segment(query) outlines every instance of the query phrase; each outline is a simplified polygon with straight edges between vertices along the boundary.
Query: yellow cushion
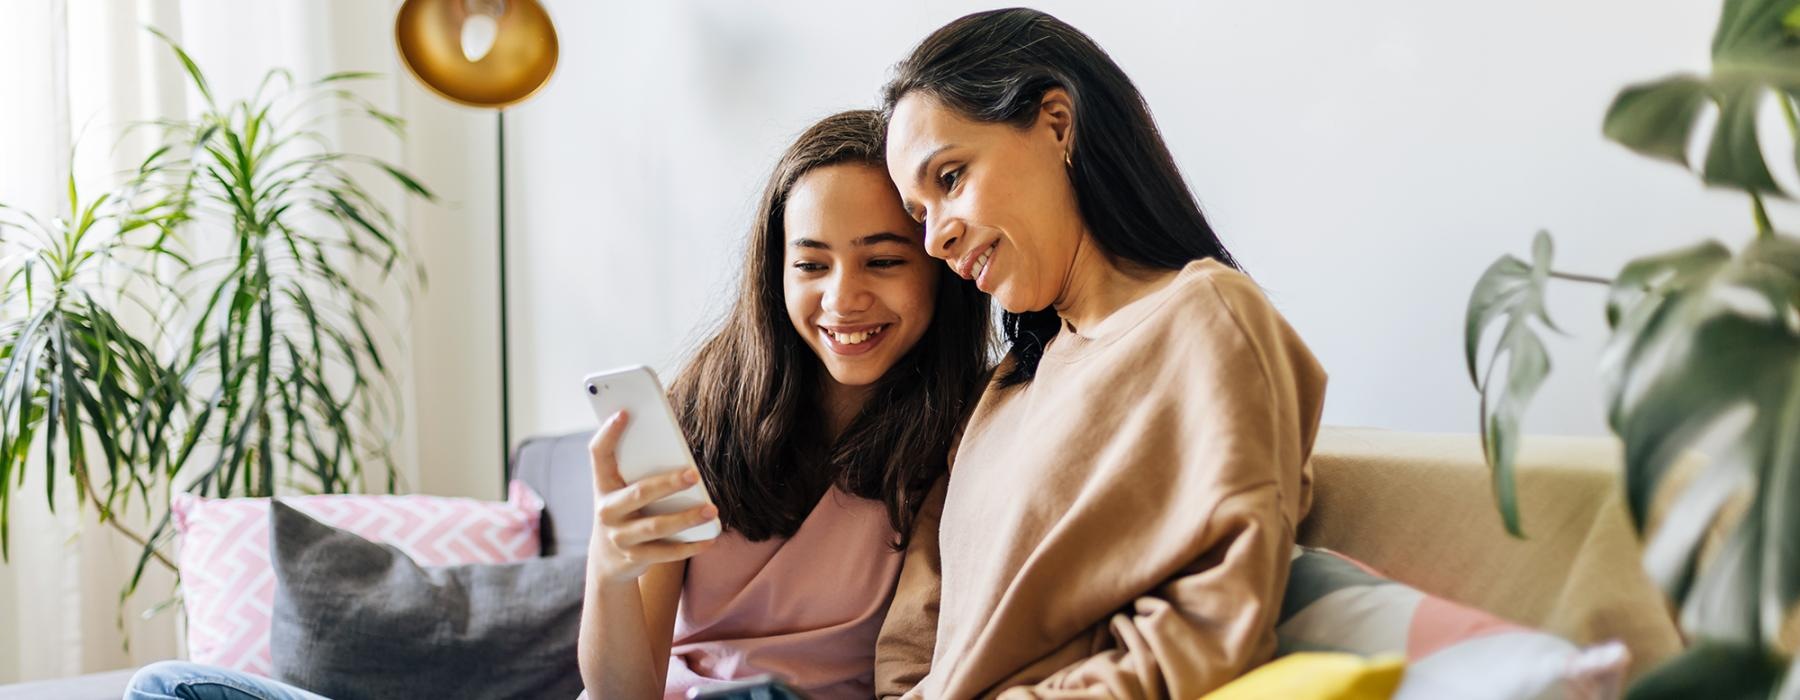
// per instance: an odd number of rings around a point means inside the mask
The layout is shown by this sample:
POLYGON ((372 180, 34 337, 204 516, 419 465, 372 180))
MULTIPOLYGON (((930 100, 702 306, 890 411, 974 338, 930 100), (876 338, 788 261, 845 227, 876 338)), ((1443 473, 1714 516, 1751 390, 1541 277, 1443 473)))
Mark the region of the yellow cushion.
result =
POLYGON ((1205 700, 1259 700, 1272 699, 1295 700, 1388 700, 1400 684, 1404 670, 1404 658, 1398 654, 1367 658, 1355 654, 1308 652, 1288 655, 1260 667, 1205 696, 1205 700))

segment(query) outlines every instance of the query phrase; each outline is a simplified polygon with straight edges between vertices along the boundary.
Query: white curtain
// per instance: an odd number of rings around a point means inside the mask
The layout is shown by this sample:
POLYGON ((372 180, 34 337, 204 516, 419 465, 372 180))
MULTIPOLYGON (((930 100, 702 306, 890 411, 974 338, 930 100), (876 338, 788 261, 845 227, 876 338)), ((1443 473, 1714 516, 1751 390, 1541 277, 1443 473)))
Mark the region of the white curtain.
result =
MULTIPOLYGON (((118 183, 118 174, 145 156, 144 142, 119 141, 124 126, 145 119, 188 116, 200 100, 166 46, 143 28, 154 25, 182 44, 206 72, 213 94, 222 101, 248 96, 269 68, 286 67, 301 81, 342 70, 374 70, 385 76, 358 90, 388 112, 429 121, 429 134, 465 146, 448 151, 402 144, 378 128, 326 127, 342 149, 366 153, 418 170, 446 201, 437 207, 405 202, 394 193, 387 203, 420 236, 439 239, 436 249, 413 251, 426 263, 463 273, 491 244, 491 176, 492 162, 491 114, 451 108, 423 94, 399 68, 392 42, 392 17, 398 1, 344 0, 0 0, 0 202, 41 214, 66 211, 70 166, 83 192, 105 191, 118 183), (439 230, 420 232, 422 222, 439 230)), ((0 684, 131 667, 179 655, 176 610, 142 620, 144 609, 171 596, 173 578, 154 567, 140 593, 121 609, 117 595, 135 560, 137 547, 77 508, 66 476, 58 486, 55 514, 46 504, 42 465, 33 464, 11 503, 11 561, 0 565, 0 684), (129 650, 117 626, 120 614, 126 622, 129 650)), ((412 361, 401 361, 402 440, 394 446, 405 484, 427 492, 491 497, 498 489, 499 467, 490 459, 457 463, 442 456, 476 452, 467 442, 436 440, 425 452, 442 464, 421 476, 412 361)), ((386 304, 401 336, 414 338, 415 347, 395 346, 389 356, 412 359, 430 351, 417 338, 448 337, 463 342, 492 343, 484 316, 444 323, 457 315, 426 308, 435 326, 421 326, 397 294, 386 304)), ((449 377, 485 381, 491 356, 477 354, 466 367, 434 362, 430 371, 449 377)), ((127 514, 133 527, 149 529, 145 514, 127 514)), ((467 425, 449 425, 442 432, 481 433, 467 425)), ((424 413, 424 421, 443 423, 451 413, 424 413)))

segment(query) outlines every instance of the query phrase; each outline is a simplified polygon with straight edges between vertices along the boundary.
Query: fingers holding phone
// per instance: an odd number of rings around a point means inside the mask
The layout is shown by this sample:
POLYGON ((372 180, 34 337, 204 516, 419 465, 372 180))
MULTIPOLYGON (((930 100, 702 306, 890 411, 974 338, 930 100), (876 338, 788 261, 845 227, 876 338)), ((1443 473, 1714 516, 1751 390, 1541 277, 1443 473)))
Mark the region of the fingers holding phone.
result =
POLYGON ((588 376, 585 391, 602 426, 589 445, 595 492, 595 522, 590 556, 596 558, 608 579, 635 579, 654 564, 684 560, 703 550, 723 529, 664 391, 651 369, 644 367, 633 367, 588 376))
POLYGON ((622 489, 626 484, 619 472, 617 460, 617 446, 621 435, 629 422, 629 412, 621 410, 606 418, 589 443, 591 466, 593 470, 593 482, 595 493, 594 503, 598 506, 605 494, 622 489))
POLYGON ((671 514, 655 514, 644 511, 650 504, 685 490, 698 482, 697 472, 691 468, 683 468, 647 478, 603 494, 596 507, 601 523, 620 528, 633 523, 647 527, 649 523, 669 522, 656 519, 704 511, 708 517, 678 529, 657 535, 654 539, 671 536, 693 526, 706 522, 716 511, 708 503, 671 514))
POLYGON ((619 436, 626 429, 627 414, 620 413, 607 421, 590 443, 591 460, 594 471, 596 491, 596 517, 590 556, 598 556, 605 576, 614 581, 635 580, 654 564, 684 560, 707 548, 714 539, 686 542, 670 539, 682 532, 717 520, 716 506, 703 504, 666 514, 646 513, 647 506, 690 489, 699 482, 699 473, 692 467, 684 467, 626 484, 617 472, 616 447, 619 436))

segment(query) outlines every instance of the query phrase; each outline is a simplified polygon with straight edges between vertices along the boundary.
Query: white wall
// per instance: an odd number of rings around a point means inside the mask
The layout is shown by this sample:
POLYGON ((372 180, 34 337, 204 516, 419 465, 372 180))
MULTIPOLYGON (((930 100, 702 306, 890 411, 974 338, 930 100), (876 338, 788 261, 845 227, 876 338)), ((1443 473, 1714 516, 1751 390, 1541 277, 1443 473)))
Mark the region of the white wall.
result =
POLYGON ((494 113, 455 106, 428 92, 411 80, 405 80, 401 96, 402 110, 410 118, 405 161, 439 196, 437 204, 412 200, 408 209, 416 254, 429 279, 412 307, 412 403, 418 460, 419 493, 488 498, 501 498, 502 453, 499 420, 496 266, 494 258, 496 221, 496 130, 494 113))
MULTIPOLYGON (((1144 91, 1178 160, 1224 239, 1318 353, 1332 375, 1326 421, 1430 431, 1474 431, 1477 405, 1462 365, 1460 326, 1468 293, 1482 270, 1502 253, 1523 254, 1540 227, 1558 235, 1560 268, 1610 276, 1628 258, 1713 234, 1738 244, 1752 231, 1746 203, 1733 194, 1705 192, 1680 169, 1639 158, 1601 139, 1600 117, 1620 86, 1680 70, 1703 69, 1719 3, 1613 0, 1573 3, 1533 0, 1500 6, 1370 0, 1353 3, 1044 2, 1039 5, 1092 35, 1144 91)), ((562 62, 551 86, 509 118, 512 225, 520 250, 514 301, 519 327, 515 419, 521 433, 591 427, 574 385, 588 370, 638 361, 669 369, 702 320, 720 306, 761 181, 783 145, 814 119, 835 110, 871 104, 891 65, 932 30, 981 3, 687 2, 621 4, 547 0, 562 39, 562 62)), ((1551 341, 1556 372, 1525 424, 1533 432, 1603 433, 1593 366, 1604 331, 1599 289, 1558 287, 1551 311, 1573 336, 1551 341)))

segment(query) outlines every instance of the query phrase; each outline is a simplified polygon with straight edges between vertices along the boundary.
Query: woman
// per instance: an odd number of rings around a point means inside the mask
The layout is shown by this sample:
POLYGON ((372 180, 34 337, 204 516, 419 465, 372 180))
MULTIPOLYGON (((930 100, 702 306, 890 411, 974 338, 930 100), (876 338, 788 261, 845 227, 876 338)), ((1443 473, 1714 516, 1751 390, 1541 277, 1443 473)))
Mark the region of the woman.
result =
POLYGON ((721 328, 702 345, 670 390, 700 470, 653 477, 628 486, 619 480, 613 452, 630 416, 609 418, 591 443, 598 497, 579 650, 584 683, 595 698, 680 697, 689 686, 772 672, 816 698, 871 697, 874 647, 918 508, 945 470, 947 449, 985 370, 988 314, 985 298, 924 255, 922 230, 905 213, 883 167, 880 114, 856 110, 828 118, 808 130, 783 156, 767 184, 751 234, 737 302, 721 328), (641 517, 639 508, 691 485, 702 478, 716 504, 665 516, 641 517), (715 541, 690 545, 662 539, 717 516, 727 532, 715 541))
POLYGON ((1003 306, 1008 355, 974 410, 958 445, 945 496, 919 518, 940 532, 916 531, 878 652, 878 694, 932 697, 1199 697, 1270 657, 1294 530, 1310 504, 1308 460, 1322 405, 1325 376, 1310 352, 1235 263, 1208 225, 1128 76, 1086 35, 1042 12, 1016 8, 965 16, 929 35, 898 68, 886 92, 888 169, 912 216, 926 227, 926 249, 1003 306))

